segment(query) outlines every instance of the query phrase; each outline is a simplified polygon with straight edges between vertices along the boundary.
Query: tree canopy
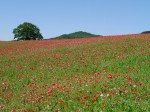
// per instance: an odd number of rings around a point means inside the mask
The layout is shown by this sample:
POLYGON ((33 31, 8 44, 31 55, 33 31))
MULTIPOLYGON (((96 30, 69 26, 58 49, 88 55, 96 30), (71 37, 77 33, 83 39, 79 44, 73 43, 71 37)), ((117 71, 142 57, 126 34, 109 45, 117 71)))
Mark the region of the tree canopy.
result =
POLYGON ((19 25, 18 27, 13 29, 14 39, 21 40, 39 40, 43 39, 43 37, 40 32, 40 29, 35 25, 31 23, 25 22, 24 23, 19 25))

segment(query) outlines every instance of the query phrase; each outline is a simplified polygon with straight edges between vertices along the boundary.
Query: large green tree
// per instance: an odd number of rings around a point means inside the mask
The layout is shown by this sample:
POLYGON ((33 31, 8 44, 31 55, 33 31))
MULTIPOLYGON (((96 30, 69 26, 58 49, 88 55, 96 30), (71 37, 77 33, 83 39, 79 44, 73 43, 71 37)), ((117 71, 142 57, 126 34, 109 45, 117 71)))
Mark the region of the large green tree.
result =
POLYGON ((14 39, 21 40, 39 40, 43 39, 43 37, 40 32, 40 29, 35 25, 31 23, 25 22, 22 24, 20 24, 16 29, 15 27, 13 31, 14 37, 14 39))

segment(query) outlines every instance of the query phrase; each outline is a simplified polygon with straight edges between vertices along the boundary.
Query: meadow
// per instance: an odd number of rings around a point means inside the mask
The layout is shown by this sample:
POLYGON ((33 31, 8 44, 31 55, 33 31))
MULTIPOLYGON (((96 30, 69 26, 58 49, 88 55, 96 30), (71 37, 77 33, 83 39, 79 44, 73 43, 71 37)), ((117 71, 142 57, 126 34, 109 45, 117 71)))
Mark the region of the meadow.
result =
POLYGON ((75 39, 49 40, 23 41, 0 42, 0 111, 5 112, 150 112, 150 41, 150 34, 140 34, 138 35, 111 36, 75 39))

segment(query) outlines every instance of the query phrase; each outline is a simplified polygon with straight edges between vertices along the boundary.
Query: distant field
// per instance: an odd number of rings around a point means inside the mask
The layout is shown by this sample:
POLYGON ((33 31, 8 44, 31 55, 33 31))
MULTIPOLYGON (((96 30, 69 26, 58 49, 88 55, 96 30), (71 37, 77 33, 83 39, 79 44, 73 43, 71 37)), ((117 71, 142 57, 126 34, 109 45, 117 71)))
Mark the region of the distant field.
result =
POLYGON ((76 39, 53 40, 29 41, 0 42, 0 111, 5 112, 150 112, 150 34, 142 34, 138 35, 114 36, 76 39))

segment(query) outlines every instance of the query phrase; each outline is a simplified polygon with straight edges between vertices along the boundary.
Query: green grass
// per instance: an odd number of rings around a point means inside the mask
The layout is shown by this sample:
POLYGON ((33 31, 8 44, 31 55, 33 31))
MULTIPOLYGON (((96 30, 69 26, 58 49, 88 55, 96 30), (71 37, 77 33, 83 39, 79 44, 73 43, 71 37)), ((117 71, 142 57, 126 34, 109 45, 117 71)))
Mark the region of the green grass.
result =
POLYGON ((1 42, 0 46, 0 111, 9 112, 9 111, 30 112, 54 112, 58 111, 63 112, 150 112, 150 80, 149 82, 150 74, 150 35, 140 35, 142 36, 136 37, 120 38, 122 37, 104 38, 91 38, 82 40, 78 39, 67 40, 37 41, 13 42, 1 42))

